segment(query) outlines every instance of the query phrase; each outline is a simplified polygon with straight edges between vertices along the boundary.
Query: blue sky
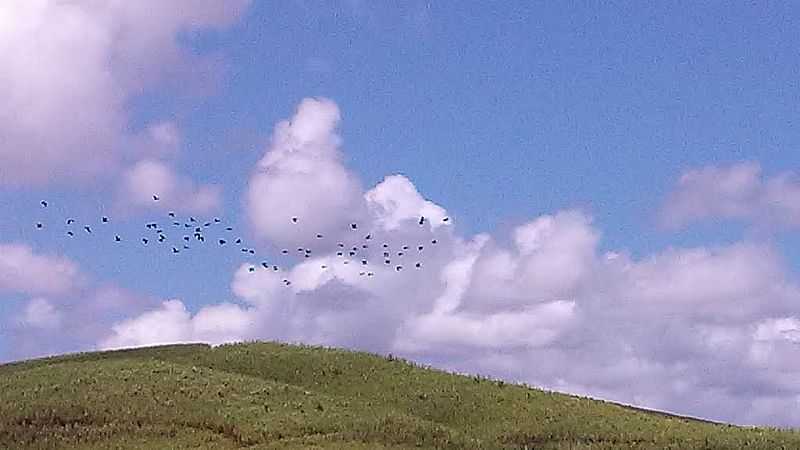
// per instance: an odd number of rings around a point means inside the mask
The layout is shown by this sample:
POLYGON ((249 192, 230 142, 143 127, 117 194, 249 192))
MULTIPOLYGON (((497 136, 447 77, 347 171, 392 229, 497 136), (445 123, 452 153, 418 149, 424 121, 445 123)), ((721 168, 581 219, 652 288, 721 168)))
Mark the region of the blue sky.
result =
MULTIPOLYGON (((325 132, 311 137, 313 157, 327 161, 365 192, 377 187, 388 175, 403 174, 422 197, 446 209, 453 245, 450 261, 470 252, 468 243, 481 233, 491 236, 491 246, 475 255, 476 271, 504 249, 515 249, 538 271, 517 274, 553 273, 551 283, 537 284, 535 302, 509 311, 535 310, 546 297, 554 302, 604 295, 645 299, 658 289, 622 294, 594 261, 576 274, 575 285, 559 291, 564 271, 612 251, 626 254, 641 279, 651 280, 648 270, 673 274, 664 284, 725 283, 716 278, 683 280, 678 269, 694 251, 708 251, 719 267, 752 254, 741 245, 763 258, 730 265, 747 279, 763 265, 776 268, 763 278, 787 286, 785 292, 746 291, 761 302, 755 310, 719 299, 716 307, 752 311, 751 321, 713 319, 692 321, 706 338, 724 322, 726 336, 754 335, 793 324, 796 308, 794 289, 800 264, 796 179, 779 184, 781 174, 794 173, 800 162, 797 112, 800 33, 796 26, 800 9, 791 3, 725 4, 719 2, 568 4, 552 2, 311 2, 235 2, 222 9, 209 0, 190 13, 178 3, 145 13, 127 6, 102 17, 87 6, 76 7, 86 22, 117 33, 108 42, 68 27, 69 8, 49 3, 37 12, 17 2, 0 9, 0 17, 42 17, 66 35, 85 56, 71 63, 68 50, 44 51, 34 42, 35 28, 14 29, 7 41, 35 56, 33 66, 17 56, 6 57, 19 91, 22 106, 0 110, 0 182, 0 243, 28 246, 34 254, 68 258, 91 282, 60 292, 16 286, 0 274, 0 359, 93 348, 104 343, 146 344, 171 338, 134 341, 107 337, 177 298, 190 316, 220 302, 258 310, 266 301, 241 286, 242 255, 205 246, 178 258, 138 244, 144 221, 163 220, 167 209, 178 209, 181 216, 222 217, 265 258, 278 258, 273 249, 296 241, 276 225, 254 217, 255 204, 275 190, 253 191, 260 161, 268 154, 281 154, 276 123, 292 118, 319 125, 325 132), (89 320, 76 304, 100 301, 97 286, 113 286, 145 301, 105 320, 96 335, 62 347, 45 345, 12 352, 21 339, 70 339, 63 320, 89 320), (147 205, 137 197, 152 179, 124 188, 135 165, 151 159, 191 185, 170 208, 147 205), (534 241, 560 230, 581 242, 528 261, 520 229, 533 222, 547 231, 530 232, 534 241), (95 221, 104 213, 113 217, 110 226, 97 225, 92 237, 65 238, 61 224, 67 215, 95 221), (25 328, 33 299, 46 297, 53 310, 45 335, 25 328), (168 123, 180 140, 156 156, 145 148, 158 140, 147 133, 158 123, 168 123), (216 185, 213 207, 188 207, 202 185, 216 185), (86 176, 83 169, 105 152, 115 160, 86 176), (731 174, 749 163, 760 168, 743 181, 731 174), (320 141, 340 135, 342 144, 331 154, 320 141), (29 116, 49 141, 23 129, 29 116), (681 185, 681 175, 716 168, 681 185), (578 208, 587 220, 557 214, 578 208), (558 256, 575 251, 567 266, 558 266, 558 256), (41 232, 32 227, 40 219, 49 225, 41 232), (535 220, 542 216, 555 218, 551 226, 535 220), (121 246, 113 243, 114 233, 126 237, 121 246), (301 104, 310 97, 332 102, 301 104), (735 187, 717 192, 729 178, 735 187), (84 127, 91 137, 71 135, 84 127), (115 128, 108 138, 96 130, 115 128), (586 295, 588 287, 609 290, 586 295)), ((445 348, 423 344, 425 333, 392 313, 367 309, 385 321, 395 316, 399 337, 391 343, 375 343, 373 332, 271 332, 271 318, 229 338, 293 339, 380 350, 405 348, 409 355, 451 368, 483 371, 581 393, 745 422, 800 424, 798 416, 781 415, 779 402, 750 416, 732 416, 721 407, 681 407, 680 395, 665 400, 647 389, 626 392, 624 379, 597 384, 525 368, 526 358, 549 344, 533 344, 512 361, 496 362, 496 355, 461 363, 446 356, 462 338, 429 338, 445 348)), ((698 383, 696 395, 726 405, 764 404, 774 395, 715 398, 698 383)), ((302 192, 294 201, 317 205, 325 196, 311 178, 293 180, 302 192)), ((311 290, 324 302, 341 288, 367 296, 341 278, 311 290)), ((460 307, 497 300, 474 280, 460 307)), ((285 215, 282 200, 264 200, 262 209, 285 215)), ((321 323, 325 314, 303 310, 301 322, 321 323)), ((579 313, 590 315, 593 307, 575 300, 579 313)), ((608 342, 632 340, 639 334, 621 334, 608 342)), ((501 340, 483 349, 507 351, 501 340)), ((639 350, 638 359, 652 358, 650 347, 639 350)), ((499 324, 512 313, 494 311, 499 324)), ((177 333, 172 340, 202 339, 177 333)), ((734 369, 723 363, 719 377, 734 369)), ((686 310, 699 307, 674 300, 686 310)), ((564 350, 564 361, 579 357, 564 350)), ((387 185, 387 197, 400 195, 387 185)), ((413 196, 401 200, 422 206, 413 196)))

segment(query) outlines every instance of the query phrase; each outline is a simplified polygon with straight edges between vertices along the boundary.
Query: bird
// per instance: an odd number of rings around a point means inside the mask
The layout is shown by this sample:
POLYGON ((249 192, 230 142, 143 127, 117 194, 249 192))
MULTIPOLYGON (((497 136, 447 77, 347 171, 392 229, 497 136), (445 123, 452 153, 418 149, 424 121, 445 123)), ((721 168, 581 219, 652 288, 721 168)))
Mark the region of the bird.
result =
POLYGON ((214 222, 216 223, 220 223, 221 221, 221 219, 219 218, 214 218, 214 222))
POLYGON ((351 223, 351 229, 356 230, 358 227, 356 223, 351 223))
POLYGON ((90 227, 89 226, 85 226, 84 229, 87 233, 91 234, 92 232, 90 227))
POLYGON ((48 202, 43 200, 40 202, 41 206, 46 208, 48 206, 48 202))
POLYGON ((226 231, 233 231, 233 227, 226 227, 226 231))
POLYGON ((405 246, 402 246, 402 250, 408 250, 409 247, 407 245, 403 245, 405 246))
POLYGON ((327 269, 327 265, 323 265, 325 264, 321 265, 321 269, 327 269))
POLYGON ((449 218, 448 217, 444 217, 442 220, 442 222, 448 222, 449 220, 449 218))
POLYGON ((255 250, 254 249, 250 249, 249 252, 249 253, 254 255, 255 254, 255 250))
POLYGON ((160 200, 159 196, 155 195, 152 196, 152 197, 154 201, 158 201, 160 200))
POLYGON ((283 254, 288 254, 289 252, 289 250, 288 249, 284 249, 280 252, 283 254))
POLYGON ((147 245, 149 241, 147 238, 142 238, 142 243, 145 245, 147 245))
POLYGON ((42 229, 43 228, 43 224, 40 222, 39 221, 36 225, 37 230, 38 229, 42 229))
POLYGON ((397 267, 396 265, 396 271, 398 271, 398 272, 402 270, 403 266, 402 265, 398 265, 397 267))
POLYGON ((374 276, 374 273, 373 272, 369 272, 368 271, 367 276, 370 277, 374 276))
POLYGON ((209 227, 211 226, 211 222, 205 222, 203 226, 205 227, 209 227))
POLYGON ((396 254, 400 257, 404 256, 404 254, 401 250, 401 252, 399 252, 396 254))
POLYGON ((364 239, 366 240, 370 240, 371 238, 371 234, 367 234, 364 239))
POLYGON ((67 225, 72 225, 75 221, 74 219, 70 218, 68 218, 66 222, 67 225))
POLYGON ((341 252, 337 252, 337 256, 341 257, 343 256, 343 252, 339 251, 341 252))
POLYGON ((158 236, 160 237, 158 238, 159 242, 164 242, 166 240, 166 236, 162 234, 158 236))
POLYGON ((349 254, 349 256, 355 256, 356 252, 352 251, 350 251, 349 254))
POLYGON ((418 225, 423 225, 425 220, 425 217, 423 216, 421 216, 418 223, 420 224, 418 225))
POLYGON ((190 238, 189 236, 183 236, 183 240, 187 242, 191 239, 190 238))
POLYGON ((116 235, 115 238, 115 242, 121 242, 122 239, 121 238, 119 235, 116 235))
POLYGON ((435 239, 434 239, 430 242, 435 245, 436 244, 439 242, 435 239))
POLYGON ((107 223, 109 222, 109 218, 105 216, 104 215, 101 219, 102 223, 107 223))
POLYGON ((172 247, 172 250, 173 254, 176 254, 180 252, 180 250, 178 248, 174 247, 172 247))
POLYGON ((191 217, 189 218, 190 222, 195 223, 196 221, 197 220, 193 217, 191 217))
POLYGON ((385 259, 385 264, 389 265, 390 263, 391 265, 391 261, 387 259, 386 261, 385 259))
POLYGON ((269 269, 269 264, 265 262, 264 261, 261 265, 266 269, 269 269))
POLYGON ((298 223, 298 218, 296 217, 292 217, 291 220, 294 223, 298 223))
POLYGON ((248 270, 252 273, 253 272, 255 272, 255 267, 250 266, 248 270))
POLYGON ((385 242, 382 246, 384 247, 382 248, 387 248, 390 246, 386 243, 385 242))
POLYGON ((362 265, 367 265, 368 263, 369 262, 365 259, 362 259, 361 261, 362 265))
POLYGON ((71 231, 67 231, 66 234, 71 237, 74 237, 74 233, 71 231))
POLYGON ((316 238, 318 239, 322 239, 323 237, 323 235, 318 233, 317 235, 316 233, 316 238))
POLYGON ((237 238, 235 241, 235 244, 240 244, 242 243, 242 239, 241 238, 237 238))
POLYGON ((220 244, 218 245, 225 245, 226 243, 227 242, 223 239, 219 239, 218 243, 220 244))
POLYGON ((421 264, 420 262, 416 262, 415 265, 416 268, 421 268, 421 264))
POLYGON ((169 217, 174 218, 176 217, 175 213, 171 211, 168 214, 169 217))
POLYGON ((187 245, 184 245, 183 248, 187 250, 191 248, 187 245))
POLYGON ((277 265, 273 265, 273 271, 278 271, 279 269, 277 265))
POLYGON ((182 224, 178 221, 174 221, 173 224, 175 226, 179 226, 182 224))
POLYGON ((383 253, 384 257, 388 258, 390 255, 390 254, 388 251, 383 253))
POLYGON ((424 247, 421 245, 419 246, 418 247, 418 251, 423 251, 424 247))

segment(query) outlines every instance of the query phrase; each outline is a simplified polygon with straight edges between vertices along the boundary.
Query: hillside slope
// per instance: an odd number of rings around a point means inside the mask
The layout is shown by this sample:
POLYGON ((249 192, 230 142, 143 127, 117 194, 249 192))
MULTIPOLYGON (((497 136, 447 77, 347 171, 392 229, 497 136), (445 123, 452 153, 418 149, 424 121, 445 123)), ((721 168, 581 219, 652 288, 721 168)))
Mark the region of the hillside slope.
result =
POLYGON ((186 345, 65 356, 0 366, 0 449, 56 448, 60 449, 243 448, 266 449, 337 448, 366 449, 452 448, 457 449, 499 448, 558 449, 800 449, 800 432, 735 427, 646 412, 608 403, 510 385, 476 377, 464 377, 418 367, 399 360, 346 351, 263 343, 220 346, 186 345))

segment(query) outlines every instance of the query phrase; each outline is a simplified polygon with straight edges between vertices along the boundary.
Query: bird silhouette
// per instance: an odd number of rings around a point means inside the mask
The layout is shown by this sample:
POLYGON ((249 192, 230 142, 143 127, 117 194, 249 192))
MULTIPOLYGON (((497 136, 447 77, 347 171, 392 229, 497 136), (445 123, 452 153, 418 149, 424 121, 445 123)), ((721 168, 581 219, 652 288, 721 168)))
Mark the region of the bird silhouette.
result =
POLYGON ((101 222, 103 223, 107 223, 109 222, 109 218, 105 216, 101 217, 101 222))
POLYGON ((71 237, 74 237, 74 233, 71 231, 67 231, 66 234, 71 237))
POLYGON ((226 243, 227 242, 223 239, 219 239, 218 243, 220 244, 218 245, 225 245, 226 243))
POLYGON ((284 254, 284 255, 289 253, 289 250, 288 249, 284 249, 280 252, 283 254, 284 254))
POLYGON ((85 229, 87 233, 91 234, 92 232, 91 227, 89 226, 84 226, 84 231, 85 229))
POLYGON ((43 200, 40 202, 41 206, 46 208, 48 206, 48 202, 43 200))
POLYGON ((266 269, 269 269, 269 264, 265 262, 264 261, 261 265, 266 269))
POLYGON ((173 212, 169 212, 168 215, 169 217, 174 218, 176 217, 176 214, 173 212))
POLYGON ((370 240, 372 236, 370 235, 372 234, 368 234, 363 238, 366 240, 370 240))
POLYGON ((354 230, 356 230, 358 227, 356 223, 352 223, 351 225, 351 229, 354 230))
POLYGON ((439 242, 435 239, 434 239, 430 242, 435 245, 436 244, 439 242))
POLYGON ((121 238, 119 235, 116 235, 115 238, 115 242, 121 242, 122 239, 121 238))
POLYGON ((43 224, 41 222, 37 222, 39 223, 36 223, 36 227, 37 229, 41 229, 43 228, 43 224))
POLYGON ((448 222, 449 220, 449 218, 447 217, 445 217, 441 220, 444 222, 448 222))
POLYGON ((160 200, 159 196, 155 195, 152 196, 152 197, 154 201, 158 201, 160 200))
POLYGON ((416 262, 415 265, 416 268, 421 268, 421 264, 420 262, 416 262))
POLYGON ((318 239, 322 239, 323 237, 323 235, 318 233, 317 235, 316 233, 316 238, 318 239))
POLYGON ((418 251, 423 251, 424 247, 421 245, 419 246, 418 247, 418 251))
POLYGON ((149 241, 147 238, 142 238, 142 243, 145 245, 147 245, 149 241))
POLYGON ((216 223, 220 223, 221 221, 221 219, 219 218, 214 218, 214 222, 216 223))
POLYGON ((255 267, 250 266, 248 270, 252 273, 255 272, 255 267))
POLYGON ((233 227, 226 227, 226 231, 233 231, 233 227))
POLYGON ((294 223, 298 223, 298 218, 296 217, 292 217, 291 220, 294 223))
POLYGON ((172 247, 172 250, 173 254, 176 254, 180 252, 180 250, 178 248, 174 247, 172 247))
POLYGON ((75 221, 74 219, 70 218, 69 217, 66 221, 67 226, 68 225, 72 225, 75 221))
POLYGON ((237 238, 235 241, 236 244, 241 244, 242 242, 241 238, 237 238))
POLYGON ((396 271, 398 271, 398 272, 402 270, 403 268, 403 266, 402 265, 398 265, 397 267, 396 265, 396 271))
POLYGON ((423 216, 421 216, 418 223, 419 225, 423 225, 425 220, 425 217, 423 216))

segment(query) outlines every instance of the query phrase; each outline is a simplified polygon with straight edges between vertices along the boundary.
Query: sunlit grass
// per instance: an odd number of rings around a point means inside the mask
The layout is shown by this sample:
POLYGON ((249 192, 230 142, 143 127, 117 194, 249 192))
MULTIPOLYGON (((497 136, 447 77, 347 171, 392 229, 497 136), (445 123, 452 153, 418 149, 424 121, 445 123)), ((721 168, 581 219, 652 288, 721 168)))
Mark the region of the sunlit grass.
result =
POLYGON ((211 348, 203 345, 172 346, 112 352, 83 354, 0 366, 0 449, 101 449, 222 448, 287 449, 323 448, 374 449, 446 448, 461 449, 742 449, 800 449, 799 432, 734 427, 638 411, 608 403, 511 385, 479 377, 466 377, 418 367, 398 359, 338 350, 255 342, 211 348))

